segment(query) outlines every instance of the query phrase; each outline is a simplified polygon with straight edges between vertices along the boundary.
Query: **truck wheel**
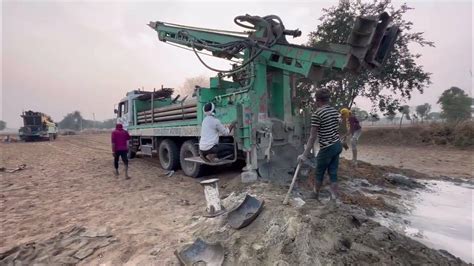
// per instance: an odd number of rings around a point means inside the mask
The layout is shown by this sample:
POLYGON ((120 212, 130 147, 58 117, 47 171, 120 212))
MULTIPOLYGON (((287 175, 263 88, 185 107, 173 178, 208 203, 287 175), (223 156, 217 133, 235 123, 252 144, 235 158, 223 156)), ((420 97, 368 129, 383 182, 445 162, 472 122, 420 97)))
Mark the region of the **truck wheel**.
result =
POLYGON ((179 151, 177 146, 174 141, 170 139, 166 139, 160 142, 158 154, 160 163, 163 169, 168 170, 176 170, 179 166, 179 151))
POLYGON ((194 157, 195 157, 199 156, 199 152, 198 147, 194 144, 196 144, 196 140, 188 140, 183 143, 180 150, 180 159, 181 167, 185 175, 196 178, 202 175, 205 166, 201 164, 185 161, 185 158, 194 157))

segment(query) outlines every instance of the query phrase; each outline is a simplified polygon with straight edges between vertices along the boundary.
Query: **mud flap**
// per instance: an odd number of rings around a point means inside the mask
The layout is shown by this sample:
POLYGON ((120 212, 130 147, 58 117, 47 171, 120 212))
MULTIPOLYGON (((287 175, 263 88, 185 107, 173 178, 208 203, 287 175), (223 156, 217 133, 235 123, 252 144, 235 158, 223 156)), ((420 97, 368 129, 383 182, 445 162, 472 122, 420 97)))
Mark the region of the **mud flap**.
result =
POLYGON ((223 246, 219 243, 211 244, 204 241, 200 238, 197 238, 193 244, 184 246, 180 251, 176 250, 175 253, 181 264, 187 266, 199 265, 218 266, 222 265, 224 260, 224 250, 223 246))
POLYGON ((256 198, 249 195, 246 195, 245 199, 243 200, 241 204, 234 209, 228 213, 228 223, 232 228, 236 229, 240 229, 249 225, 252 221, 256 219, 256 218, 263 209, 264 201, 256 198))

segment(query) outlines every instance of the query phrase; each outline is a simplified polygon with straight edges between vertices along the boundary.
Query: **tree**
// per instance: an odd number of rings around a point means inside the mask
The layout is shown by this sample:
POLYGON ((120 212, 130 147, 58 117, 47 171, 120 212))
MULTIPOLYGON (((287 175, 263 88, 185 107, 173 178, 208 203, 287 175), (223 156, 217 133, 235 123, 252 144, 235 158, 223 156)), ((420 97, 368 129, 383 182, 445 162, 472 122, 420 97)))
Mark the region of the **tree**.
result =
POLYGON ((368 112, 357 107, 353 107, 351 110, 351 111, 356 117, 360 122, 367 120, 369 115, 368 112))
POLYGON ((431 120, 436 121, 440 119, 441 115, 439 112, 432 112, 428 114, 426 118, 427 120, 431 120))
POLYGON ((354 18, 360 15, 366 16, 380 14, 385 10, 392 16, 393 24, 398 26, 401 31, 394 45, 392 52, 380 70, 357 73, 329 73, 317 86, 332 90, 332 104, 336 107, 346 106, 351 107, 356 97, 361 96, 366 96, 383 112, 395 112, 402 100, 410 99, 412 92, 417 90, 422 93, 424 88, 430 84, 430 73, 424 71, 416 62, 421 55, 413 53, 409 48, 414 44, 425 46, 434 46, 434 43, 426 40, 421 32, 416 32, 412 30, 413 23, 405 20, 404 16, 411 8, 404 4, 397 8, 392 5, 389 0, 376 0, 368 2, 355 0, 339 1, 338 5, 327 9, 323 9, 323 16, 319 19, 321 23, 314 32, 309 33, 309 46, 319 46, 331 43, 345 43, 349 35, 354 22, 354 18))
POLYGON ((396 117, 396 113, 394 112, 390 112, 383 115, 385 116, 387 120, 389 120, 391 124, 393 124, 396 117))
POLYGON ((85 128, 85 124, 87 125, 88 123, 84 123, 85 120, 83 118, 80 112, 78 111, 74 111, 74 112, 67 114, 59 123, 59 127, 63 129, 67 129, 76 130, 78 131, 84 128, 85 128))
POLYGON ((426 118, 431 109, 431 105, 427 103, 426 103, 422 105, 418 105, 416 108, 416 112, 419 116, 421 119, 422 124, 424 122, 424 118, 426 118))
POLYGON ((444 91, 440 97, 437 103, 441 105, 442 112, 441 113, 441 117, 446 119, 448 122, 452 122, 469 119, 471 116, 471 107, 472 99, 461 89, 457 87, 452 87, 444 91))
POLYGON ((368 122, 369 120, 372 124, 373 126, 374 124, 374 123, 380 120, 380 118, 378 114, 376 113, 372 113, 374 112, 370 113, 368 117, 368 122))
POLYGON ((178 93, 182 96, 192 96, 194 93, 196 86, 203 87, 209 87, 210 83, 209 78, 203 75, 200 76, 188 78, 184 81, 183 85, 178 89, 178 93))
POLYGON ((408 105, 404 105, 400 107, 398 108, 400 109, 398 109, 401 114, 400 122, 400 126, 399 126, 401 129, 403 117, 405 116, 407 120, 411 120, 410 113, 410 107, 408 105))
POLYGON ((100 128, 105 129, 109 129, 114 128, 117 122, 116 123, 116 119, 108 119, 103 121, 97 126, 100 128))
POLYGON ((6 127, 6 122, 1 120, 0 121, 0 130, 4 130, 6 127))

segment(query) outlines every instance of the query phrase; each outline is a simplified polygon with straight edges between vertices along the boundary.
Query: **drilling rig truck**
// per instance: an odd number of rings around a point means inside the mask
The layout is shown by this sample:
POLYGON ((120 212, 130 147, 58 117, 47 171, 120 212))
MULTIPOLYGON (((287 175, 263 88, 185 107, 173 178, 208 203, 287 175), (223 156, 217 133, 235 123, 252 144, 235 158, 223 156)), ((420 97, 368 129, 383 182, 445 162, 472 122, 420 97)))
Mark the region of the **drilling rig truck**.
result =
POLYGON ((57 138, 58 131, 57 124, 53 122, 50 116, 40 112, 35 112, 30 110, 23 112, 21 116, 23 120, 23 126, 19 130, 19 137, 21 140, 28 141, 41 140, 48 139, 51 141, 57 138))
POLYGON ((237 16, 233 21, 244 28, 246 32, 240 32, 193 27, 158 21, 149 23, 149 27, 156 31, 160 41, 192 51, 204 66, 217 72, 217 76, 210 78, 210 88, 196 87, 195 96, 190 99, 186 98, 157 97, 155 93, 136 90, 129 92, 120 102, 116 111, 118 121, 125 125, 132 137, 130 144, 130 157, 139 152, 150 155, 157 153, 161 166, 167 170, 183 169, 184 174, 194 177, 201 175, 204 168, 244 160, 246 165, 241 175, 242 181, 256 180, 258 174, 272 178, 284 173, 284 167, 296 165, 296 155, 300 153, 309 134, 310 109, 297 97, 297 84, 302 80, 309 80, 314 86, 330 72, 358 71, 369 71, 379 68, 389 55, 399 31, 396 26, 390 26, 391 18, 386 12, 376 17, 357 17, 346 44, 329 44, 310 47, 291 44, 286 40, 286 36, 299 37, 302 31, 286 29, 278 16, 272 15, 262 17, 249 15, 237 16), (235 155, 232 160, 213 162, 203 161, 199 156, 198 143, 201 123, 204 117, 202 107, 209 102, 214 102, 217 118, 225 124, 236 123, 233 136, 221 139, 234 147, 235 155), (234 61, 230 70, 220 70, 209 66, 201 57, 205 54, 234 61))

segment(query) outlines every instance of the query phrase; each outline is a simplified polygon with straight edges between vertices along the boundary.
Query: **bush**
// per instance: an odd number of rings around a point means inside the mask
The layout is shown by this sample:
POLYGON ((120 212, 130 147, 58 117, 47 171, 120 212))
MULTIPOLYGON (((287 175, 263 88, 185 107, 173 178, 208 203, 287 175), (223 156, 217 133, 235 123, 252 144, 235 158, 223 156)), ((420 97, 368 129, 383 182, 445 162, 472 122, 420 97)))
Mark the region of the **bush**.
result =
POLYGON ((466 121, 459 123, 455 126, 454 131, 455 132, 454 137, 454 145, 460 147, 467 147, 474 146, 474 123, 470 121, 466 121))
POLYGON ((427 125, 422 125, 399 128, 377 128, 364 130, 361 137, 361 143, 381 145, 420 145, 424 144, 431 145, 450 145, 461 148, 470 148, 474 147, 474 122, 470 121, 463 121, 465 122, 453 123, 434 123, 427 125))

